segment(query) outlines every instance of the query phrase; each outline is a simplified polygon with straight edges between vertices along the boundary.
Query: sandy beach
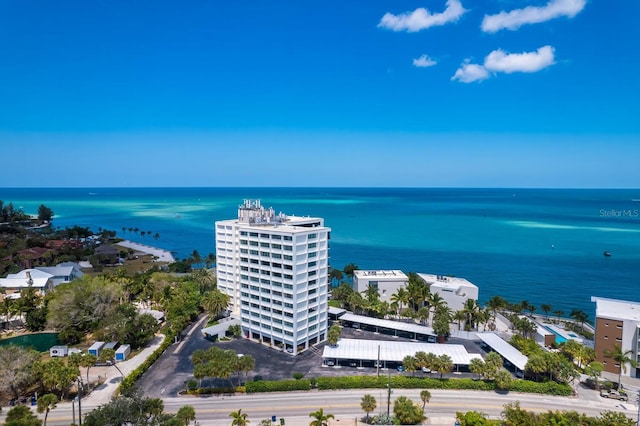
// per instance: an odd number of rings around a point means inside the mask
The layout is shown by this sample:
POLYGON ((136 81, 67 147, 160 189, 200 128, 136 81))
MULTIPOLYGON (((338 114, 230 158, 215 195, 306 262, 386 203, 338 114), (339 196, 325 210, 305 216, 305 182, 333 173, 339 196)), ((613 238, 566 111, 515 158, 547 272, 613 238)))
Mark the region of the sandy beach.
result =
POLYGON ((155 261, 160 262, 172 263, 175 262, 175 259, 171 253, 171 252, 155 247, 150 246, 143 244, 132 242, 128 240, 123 240, 117 244, 117 245, 147 254, 150 254, 156 257, 155 261))

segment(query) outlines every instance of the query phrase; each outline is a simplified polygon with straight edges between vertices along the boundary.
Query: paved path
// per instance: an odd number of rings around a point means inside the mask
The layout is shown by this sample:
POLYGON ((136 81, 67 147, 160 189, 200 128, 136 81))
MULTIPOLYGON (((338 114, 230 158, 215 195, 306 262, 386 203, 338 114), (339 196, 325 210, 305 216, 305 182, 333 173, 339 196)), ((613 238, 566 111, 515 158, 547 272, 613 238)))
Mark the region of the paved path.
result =
MULTIPOLYGON (((105 383, 97 387, 87 396, 83 398, 83 404, 92 405, 99 405, 108 403, 111 399, 117 388, 122 380, 120 373, 115 367, 105 367, 106 377, 105 383)), ((118 362, 117 366, 120 370, 126 376, 143 363, 161 344, 165 337, 164 335, 157 335, 150 344, 135 356, 125 361, 118 362)))

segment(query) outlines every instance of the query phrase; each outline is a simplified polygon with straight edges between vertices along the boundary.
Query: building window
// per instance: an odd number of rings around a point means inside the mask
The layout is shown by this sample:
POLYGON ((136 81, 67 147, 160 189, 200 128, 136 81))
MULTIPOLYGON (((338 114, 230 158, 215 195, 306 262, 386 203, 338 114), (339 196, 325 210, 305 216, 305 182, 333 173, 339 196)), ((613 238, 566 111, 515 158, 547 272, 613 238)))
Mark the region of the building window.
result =
POLYGON ((281 236, 279 235, 272 235, 271 238, 275 240, 281 240, 281 236))
POLYGON ((292 241, 292 236, 284 236, 284 241, 292 241))

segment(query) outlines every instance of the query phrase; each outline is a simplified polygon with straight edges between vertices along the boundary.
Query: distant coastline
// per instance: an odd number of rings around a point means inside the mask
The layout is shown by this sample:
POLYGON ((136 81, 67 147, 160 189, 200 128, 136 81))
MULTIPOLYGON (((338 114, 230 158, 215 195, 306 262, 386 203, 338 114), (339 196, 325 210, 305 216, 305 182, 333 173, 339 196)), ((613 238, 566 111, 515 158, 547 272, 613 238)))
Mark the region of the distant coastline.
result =
POLYGON ((160 248, 151 246, 144 244, 134 242, 127 240, 123 240, 115 244, 123 247, 154 256, 156 262, 162 262, 171 263, 175 262, 175 259, 171 253, 171 252, 160 248))

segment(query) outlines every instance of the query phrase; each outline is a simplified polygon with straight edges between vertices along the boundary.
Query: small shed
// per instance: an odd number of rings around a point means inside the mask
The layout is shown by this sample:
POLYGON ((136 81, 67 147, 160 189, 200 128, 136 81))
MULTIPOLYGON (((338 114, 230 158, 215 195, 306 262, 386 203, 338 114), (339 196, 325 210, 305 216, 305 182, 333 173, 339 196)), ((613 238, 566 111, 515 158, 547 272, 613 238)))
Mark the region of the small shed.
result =
POLYGON ((131 351, 130 345, 126 344, 124 344, 117 349, 115 353, 115 360, 118 361, 124 361, 130 353, 131 351))
POLYGON ((50 348, 50 356, 53 357, 65 357, 67 356, 69 351, 68 346, 61 345, 57 345, 50 348))
POLYGON ((111 342, 106 343, 102 349, 102 350, 107 349, 113 349, 114 351, 118 348, 119 344, 119 343, 115 341, 111 341, 111 342))
POLYGON ((101 351, 105 345, 105 342, 98 341, 100 342, 95 342, 88 350, 88 354, 93 355, 97 357, 99 357, 101 351))

